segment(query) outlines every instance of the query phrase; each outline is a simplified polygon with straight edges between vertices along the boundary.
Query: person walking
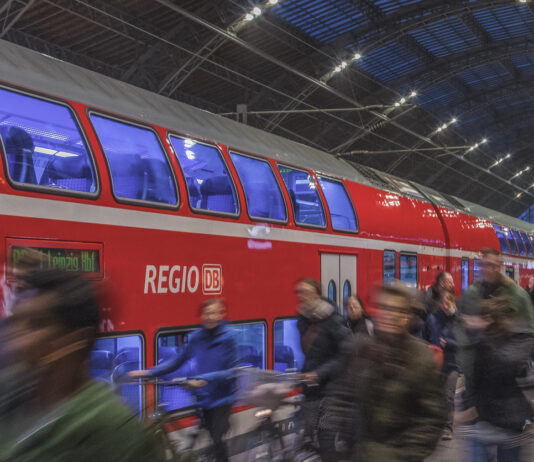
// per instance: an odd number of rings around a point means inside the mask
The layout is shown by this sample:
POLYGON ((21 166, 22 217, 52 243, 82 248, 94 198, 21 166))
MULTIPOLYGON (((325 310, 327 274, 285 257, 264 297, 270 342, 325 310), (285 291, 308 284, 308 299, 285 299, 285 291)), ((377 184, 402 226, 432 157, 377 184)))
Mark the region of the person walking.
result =
POLYGON ((453 431, 454 405, 454 401, 459 373, 459 368, 456 356, 457 350, 456 331, 457 327, 456 308, 456 300, 453 292, 442 292, 439 304, 439 310, 429 315, 425 327, 425 340, 443 350, 443 357, 442 380, 445 388, 445 392, 447 411, 447 420, 444 432, 442 438, 446 440, 452 439, 453 431))
POLYGON ((196 398, 196 404, 201 412, 206 427, 213 441, 214 452, 217 462, 228 462, 227 448, 223 438, 228 429, 232 406, 235 401, 236 387, 235 368, 238 363, 237 343, 231 330, 225 320, 227 311, 225 301, 220 298, 208 299, 200 305, 199 311, 203 326, 191 334, 188 342, 183 350, 174 357, 148 370, 133 371, 128 374, 133 377, 159 377, 170 373, 174 371, 187 361, 195 358, 199 373, 187 381, 196 398))
POLYGON ((341 372, 340 355, 344 341, 350 336, 350 331, 344 324, 342 316, 337 312, 337 307, 328 300, 321 297, 321 290, 319 282, 310 278, 303 278, 296 283, 295 290, 298 301, 298 312, 297 327, 300 334, 301 347, 305 357, 302 369, 303 376, 307 383, 303 391, 305 399, 302 408, 304 427, 304 435, 306 447, 320 453, 322 458, 331 450, 334 443, 334 437, 327 428, 319 429, 319 423, 324 413, 323 400, 326 388, 330 381, 341 372))
POLYGON ((421 462, 434 450, 445 425, 445 409, 440 374, 431 351, 425 342, 409 334, 408 327, 412 313, 412 297, 407 288, 397 283, 381 288, 378 298, 376 331, 374 336, 355 336, 351 344, 345 348, 342 363, 343 372, 329 387, 326 402, 330 428, 340 434, 340 438, 348 449, 344 454, 331 453, 328 462, 348 459, 357 462, 372 462, 376 461, 399 462, 404 461, 421 462))

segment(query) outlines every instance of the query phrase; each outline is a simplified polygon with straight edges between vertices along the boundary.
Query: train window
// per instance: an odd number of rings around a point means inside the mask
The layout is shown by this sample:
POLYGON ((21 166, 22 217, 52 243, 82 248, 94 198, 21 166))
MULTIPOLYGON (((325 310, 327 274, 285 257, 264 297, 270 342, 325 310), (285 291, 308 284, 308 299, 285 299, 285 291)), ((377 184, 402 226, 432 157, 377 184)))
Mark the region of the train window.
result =
POLYGON ((396 252, 389 250, 385 250, 383 254, 383 283, 386 284, 393 281, 397 278, 396 257, 396 252))
POLYGON ((347 280, 344 282, 343 289, 343 307, 345 307, 347 300, 352 294, 352 290, 351 285, 349 280, 347 280))
POLYGON ((319 176, 318 180, 323 192, 330 211, 331 220, 333 229, 337 231, 347 231, 358 232, 357 218, 350 198, 342 182, 319 176))
POLYGON ((308 172, 279 165, 278 168, 288 191, 293 208, 295 220, 298 225, 325 227, 325 217, 322 203, 319 195, 317 191, 317 187, 312 177, 308 172))
POLYGON ((228 214, 237 215, 240 211, 233 181, 220 151, 215 147, 202 144, 188 138, 179 138, 171 135, 170 140, 186 179, 190 205, 191 209, 228 214))
POLYGON ((531 242, 529 238, 525 232, 522 232, 520 233, 524 243, 527 250, 527 253, 529 257, 534 257, 534 249, 531 242))
POLYGON ((515 273, 514 268, 509 266, 505 266, 504 268, 505 272, 505 275, 514 280, 515 279, 514 277, 515 273))
POLYGON ((335 303, 337 303, 337 288, 335 282, 332 280, 330 280, 328 286, 328 299, 335 303))
POLYGON ((266 324, 263 322, 248 322, 246 323, 236 323, 231 325, 237 343, 238 353, 238 366, 250 366, 263 369, 266 367, 266 324))
POLYGON ((510 250, 511 255, 518 255, 518 248, 514 238, 511 232, 508 228, 504 228, 504 232, 509 244, 510 250))
POLYGON ((0 87, 0 139, 2 143, 9 176, 12 181, 36 187, 51 188, 58 191, 72 191, 86 193, 96 193, 98 187, 93 162, 78 123, 70 109, 64 105, 7 90, 0 87))
POLYGON ((274 325, 274 371, 284 372, 289 369, 298 370, 302 369, 304 362, 304 355, 301 348, 300 335, 297 326, 297 319, 283 319, 275 320, 274 325))
POLYGON ((502 230, 501 226, 497 225, 493 225, 500 244, 502 254, 509 254, 510 252, 508 245, 508 241, 503 231, 502 230))
POLYGON ((418 258, 416 254, 401 254, 399 258, 400 264, 400 280, 412 287, 417 287, 418 277, 418 258))
POLYGON ((244 190, 249 216, 254 219, 261 220, 273 220, 286 222, 287 218, 287 213, 280 187, 268 162, 267 161, 231 152, 230 155, 244 190))
POLYGON ((469 259, 464 257, 461 261, 461 288, 462 292, 466 290, 469 286, 469 259))
POLYGON ((123 384, 123 379, 125 379, 128 372, 135 370, 143 369, 143 343, 141 335, 127 335, 129 336, 109 337, 100 338, 95 341, 93 349, 90 354, 89 367, 90 374, 93 379, 110 385, 121 398, 124 404, 137 414, 141 416, 142 410, 142 403, 143 391, 141 385, 131 384, 123 384))
POLYGON ((514 230, 512 230, 512 233, 514 237, 518 247, 520 256, 526 256, 526 249, 524 244, 518 231, 514 230))
POLYGON ((174 206, 178 203, 174 177, 162 146, 153 130, 94 114, 89 115, 107 161, 111 177, 113 191, 116 198, 126 200, 143 201, 174 206))
POLYGON ((473 272, 473 278, 474 282, 479 282, 482 280, 481 277, 481 260, 479 259, 474 259, 473 272))

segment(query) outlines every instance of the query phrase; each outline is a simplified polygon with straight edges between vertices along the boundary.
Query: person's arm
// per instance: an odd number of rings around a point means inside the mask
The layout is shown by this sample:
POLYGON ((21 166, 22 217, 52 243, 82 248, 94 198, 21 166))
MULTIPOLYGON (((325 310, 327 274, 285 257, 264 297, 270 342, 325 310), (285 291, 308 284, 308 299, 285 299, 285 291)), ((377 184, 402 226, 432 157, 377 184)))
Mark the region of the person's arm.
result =
POLYGON ((147 375, 154 377, 159 377, 167 374, 172 372, 176 370, 184 363, 191 358, 192 348, 191 346, 192 342, 190 341, 184 348, 173 357, 169 359, 147 371, 147 375))

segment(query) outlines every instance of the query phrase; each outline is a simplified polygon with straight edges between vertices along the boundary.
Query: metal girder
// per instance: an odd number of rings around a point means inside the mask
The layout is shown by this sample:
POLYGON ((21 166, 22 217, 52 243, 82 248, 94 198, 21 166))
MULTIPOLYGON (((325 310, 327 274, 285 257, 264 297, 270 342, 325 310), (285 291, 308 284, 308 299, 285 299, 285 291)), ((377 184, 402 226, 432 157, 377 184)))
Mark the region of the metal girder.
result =
MULTIPOLYGON (((25 2, 22 2, 22 6, 17 9, 12 8, 16 3, 10 1, 6 3, 6 14, 2 22, 2 26, 0 29, 0 39, 4 37, 17 22, 24 14, 28 9, 32 7, 36 0, 29 0, 25 2)), ((18 6, 20 0, 16 1, 18 6)))

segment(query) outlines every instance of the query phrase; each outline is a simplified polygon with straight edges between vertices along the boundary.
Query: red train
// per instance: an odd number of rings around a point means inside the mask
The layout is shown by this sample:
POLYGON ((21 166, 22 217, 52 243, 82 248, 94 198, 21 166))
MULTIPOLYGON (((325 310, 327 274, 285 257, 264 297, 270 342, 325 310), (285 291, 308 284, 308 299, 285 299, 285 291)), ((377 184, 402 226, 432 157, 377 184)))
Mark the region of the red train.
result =
MULTIPOLYGON (((422 289, 429 287, 440 270, 452 272, 458 293, 477 277, 477 250, 487 245, 504 251, 507 273, 524 287, 534 273, 533 226, 514 218, 362 166, 355 166, 313 149, 5 42, 0 50, 0 130, 2 162, 0 168, 0 229, 5 279, 27 247, 39 248, 46 256, 42 266, 80 271, 106 287, 107 297, 103 308, 102 335, 92 359, 92 375, 107 382, 131 369, 149 367, 186 341, 186 334, 198 321, 196 307, 206 297, 222 295, 227 299, 240 343, 241 363, 279 369, 298 366, 300 359, 292 317, 295 313, 294 280, 305 275, 321 279, 324 292, 342 306, 344 297, 356 291, 366 300, 369 286, 396 277, 422 289)), ((189 404, 185 392, 161 389, 157 391, 179 408, 189 404)), ((146 397, 135 388, 124 387, 123 398, 136 408, 146 397)))

